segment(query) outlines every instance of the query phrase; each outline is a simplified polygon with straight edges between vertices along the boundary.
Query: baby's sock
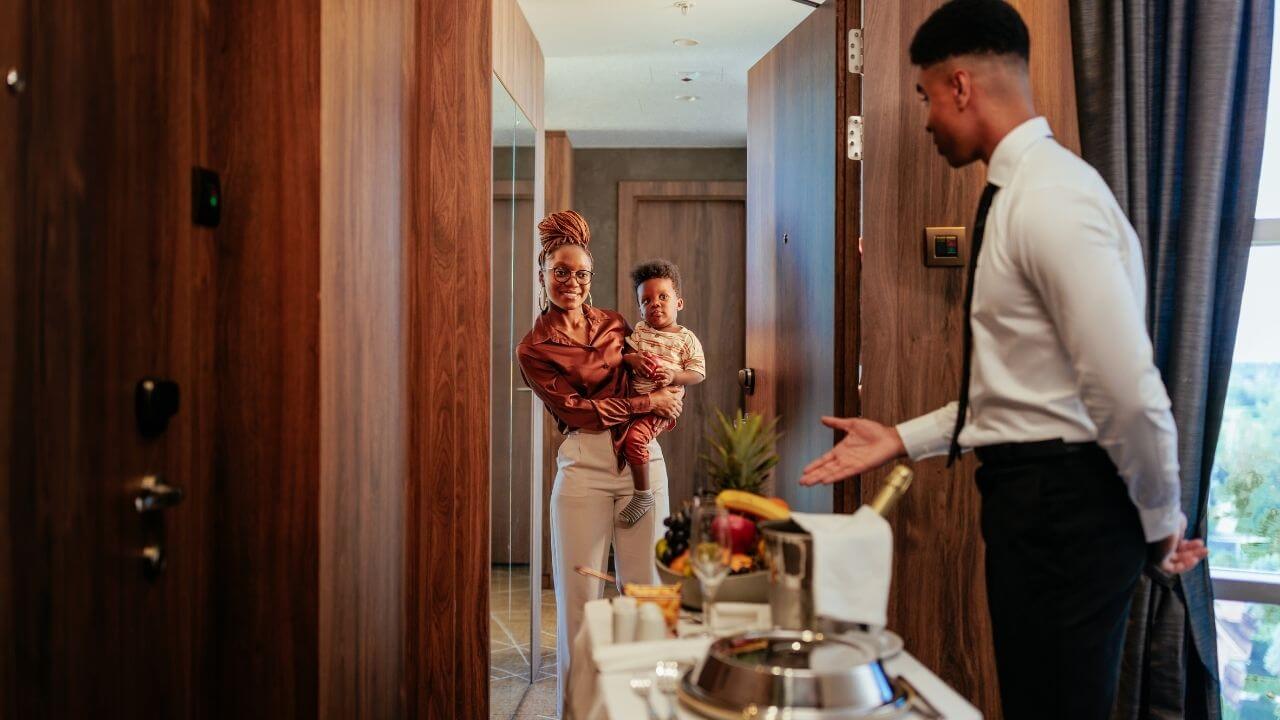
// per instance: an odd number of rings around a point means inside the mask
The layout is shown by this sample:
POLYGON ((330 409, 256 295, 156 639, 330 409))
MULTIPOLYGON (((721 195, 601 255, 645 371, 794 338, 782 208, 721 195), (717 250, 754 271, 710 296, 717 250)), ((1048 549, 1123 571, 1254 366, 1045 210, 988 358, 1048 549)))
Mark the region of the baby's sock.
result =
POLYGON ((650 490, 637 490, 628 504, 619 514, 617 519, 619 526, 630 527, 634 525, 648 512, 655 506, 654 493, 650 490))

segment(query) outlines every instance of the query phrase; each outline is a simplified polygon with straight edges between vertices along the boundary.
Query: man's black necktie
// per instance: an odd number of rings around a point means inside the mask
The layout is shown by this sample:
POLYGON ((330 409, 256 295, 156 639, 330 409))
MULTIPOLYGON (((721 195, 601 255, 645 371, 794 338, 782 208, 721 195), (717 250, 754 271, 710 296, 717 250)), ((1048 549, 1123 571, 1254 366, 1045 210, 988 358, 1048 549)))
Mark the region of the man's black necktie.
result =
POLYGON ((964 303, 963 365, 958 411, 948 457, 947 467, 951 466, 962 452, 959 442, 960 433, 965 423, 969 400, 972 349, 973 342, 971 320, 971 310, 977 261, 981 250, 987 215, 993 198, 999 187, 988 182, 981 197, 974 226, 973 239, 971 243, 967 282, 964 303))

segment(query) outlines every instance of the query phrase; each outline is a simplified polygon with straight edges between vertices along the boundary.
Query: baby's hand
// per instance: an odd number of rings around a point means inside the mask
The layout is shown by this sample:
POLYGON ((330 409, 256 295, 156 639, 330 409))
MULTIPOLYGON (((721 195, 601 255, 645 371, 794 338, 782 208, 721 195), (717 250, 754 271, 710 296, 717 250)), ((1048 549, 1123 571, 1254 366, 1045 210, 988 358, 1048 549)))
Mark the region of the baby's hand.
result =
POLYGON ((669 368, 659 366, 654 372, 651 377, 658 388, 670 386, 674 379, 674 374, 669 368))

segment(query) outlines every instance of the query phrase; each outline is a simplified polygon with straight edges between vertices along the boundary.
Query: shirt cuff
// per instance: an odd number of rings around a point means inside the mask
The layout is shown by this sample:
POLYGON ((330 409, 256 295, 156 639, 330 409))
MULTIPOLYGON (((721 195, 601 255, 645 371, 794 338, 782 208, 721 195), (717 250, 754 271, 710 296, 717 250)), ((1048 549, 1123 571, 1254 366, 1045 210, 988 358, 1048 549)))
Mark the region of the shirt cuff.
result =
POLYGON ((1181 510, 1179 506, 1174 505, 1168 507, 1148 509, 1138 508, 1142 527, 1144 532, 1147 543, 1160 541, 1177 532, 1181 523, 1181 510))
POLYGON ((632 396, 628 398, 631 409, 633 415, 648 413, 652 411, 651 401, 648 395, 642 395, 632 396))
POLYGON ((946 454, 950 448, 950 427, 940 427, 939 422, 944 419, 937 416, 947 414, 937 411, 900 423, 896 427, 909 457, 914 461, 946 454))

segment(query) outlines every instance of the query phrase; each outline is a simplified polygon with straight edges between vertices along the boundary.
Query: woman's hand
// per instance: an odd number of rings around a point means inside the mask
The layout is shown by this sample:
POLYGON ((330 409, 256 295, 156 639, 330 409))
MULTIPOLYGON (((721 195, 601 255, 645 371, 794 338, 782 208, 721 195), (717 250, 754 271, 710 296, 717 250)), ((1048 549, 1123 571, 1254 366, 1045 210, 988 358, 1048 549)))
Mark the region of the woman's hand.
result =
POLYGON ((660 417, 676 420, 681 413, 683 404, 681 397, 682 393, 680 389, 673 387, 665 387, 649 394, 652 412, 660 417))

